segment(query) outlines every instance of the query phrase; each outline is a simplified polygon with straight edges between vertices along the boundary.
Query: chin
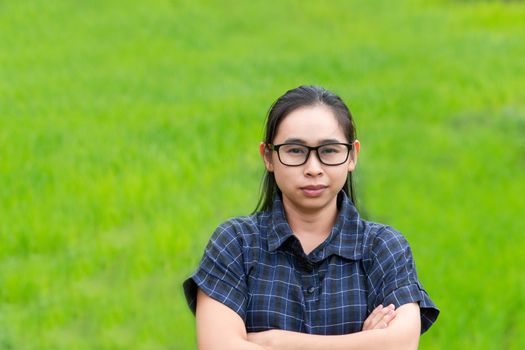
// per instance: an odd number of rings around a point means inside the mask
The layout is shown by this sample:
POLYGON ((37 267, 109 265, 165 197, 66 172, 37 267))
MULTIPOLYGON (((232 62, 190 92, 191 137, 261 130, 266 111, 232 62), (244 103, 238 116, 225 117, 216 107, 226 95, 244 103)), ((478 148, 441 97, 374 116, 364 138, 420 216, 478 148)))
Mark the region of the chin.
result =
POLYGON ((324 208, 328 206, 334 201, 336 200, 335 197, 331 198, 333 197, 328 198, 325 196, 320 196, 318 197, 307 197, 300 201, 300 203, 303 208, 311 210, 316 209, 320 209, 324 208))
POLYGON ((319 196, 306 196, 300 191, 291 196, 287 194, 283 193, 283 199, 286 203, 290 204, 295 207, 304 210, 311 211, 320 210, 330 205, 331 203, 336 201, 337 194, 329 193, 324 193, 319 196))

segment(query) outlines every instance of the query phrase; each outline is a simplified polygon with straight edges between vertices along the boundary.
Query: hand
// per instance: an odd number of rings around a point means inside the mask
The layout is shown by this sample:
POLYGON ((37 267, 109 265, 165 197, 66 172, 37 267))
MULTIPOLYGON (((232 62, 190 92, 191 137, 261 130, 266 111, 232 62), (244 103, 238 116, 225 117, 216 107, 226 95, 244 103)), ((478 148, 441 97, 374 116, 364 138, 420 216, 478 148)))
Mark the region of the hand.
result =
POLYGON ((392 303, 386 307, 382 305, 377 306, 369 316, 368 316, 363 325, 363 331, 377 329, 382 329, 387 328, 390 322, 394 319, 396 315, 395 307, 392 303))

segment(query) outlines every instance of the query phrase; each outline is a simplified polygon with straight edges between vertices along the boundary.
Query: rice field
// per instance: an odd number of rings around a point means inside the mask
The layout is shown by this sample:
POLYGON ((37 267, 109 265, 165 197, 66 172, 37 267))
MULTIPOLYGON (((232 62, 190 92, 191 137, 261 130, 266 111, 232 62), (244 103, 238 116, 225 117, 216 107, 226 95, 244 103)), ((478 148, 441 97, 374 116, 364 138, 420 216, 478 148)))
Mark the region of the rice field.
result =
POLYGON ((421 339, 420 349, 525 349, 525 272, 525 220, 525 3, 518 1, 292 1, 87 1, 0 1, 0 349, 196 349, 194 319, 185 302, 181 284, 196 268, 208 239, 216 226, 229 217, 250 213, 255 208, 263 167, 257 151, 269 105, 286 90, 302 84, 321 85, 343 96, 354 116, 362 148, 356 173, 360 209, 369 219, 390 224, 402 232, 411 243, 421 281, 442 312, 437 322, 421 339))

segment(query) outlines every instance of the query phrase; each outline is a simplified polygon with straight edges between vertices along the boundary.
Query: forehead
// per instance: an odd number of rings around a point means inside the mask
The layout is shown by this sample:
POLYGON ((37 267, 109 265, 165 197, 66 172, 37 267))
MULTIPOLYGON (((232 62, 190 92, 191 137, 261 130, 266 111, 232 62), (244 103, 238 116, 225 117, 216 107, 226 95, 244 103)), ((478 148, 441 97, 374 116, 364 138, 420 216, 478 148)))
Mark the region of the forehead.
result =
POLYGON ((342 142, 348 142, 343 130, 331 109, 325 106, 310 106, 297 109, 288 114, 281 122, 279 126, 275 137, 273 141, 276 144, 286 142, 287 139, 301 139, 308 143, 315 144, 322 140, 333 139, 342 142))

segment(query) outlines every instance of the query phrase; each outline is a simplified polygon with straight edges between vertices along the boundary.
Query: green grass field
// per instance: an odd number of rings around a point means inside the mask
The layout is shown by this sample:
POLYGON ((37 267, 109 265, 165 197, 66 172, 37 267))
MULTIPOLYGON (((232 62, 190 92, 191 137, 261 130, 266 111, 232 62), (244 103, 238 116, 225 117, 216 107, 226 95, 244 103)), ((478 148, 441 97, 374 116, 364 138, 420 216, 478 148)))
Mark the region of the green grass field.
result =
POLYGON ((525 349, 525 234, 525 2, 438 1, 286 1, 280 2, 194 1, 0 1, 0 349, 195 349, 194 319, 184 301, 181 283, 196 268, 208 239, 215 227, 227 218, 251 212, 256 203, 262 167, 257 151, 266 111, 275 98, 288 89, 303 84, 320 84, 340 94, 348 103, 356 119, 362 150, 356 175, 361 208, 370 219, 391 224, 405 234, 413 249, 421 281, 442 312, 437 322, 421 339, 421 349, 525 349))

